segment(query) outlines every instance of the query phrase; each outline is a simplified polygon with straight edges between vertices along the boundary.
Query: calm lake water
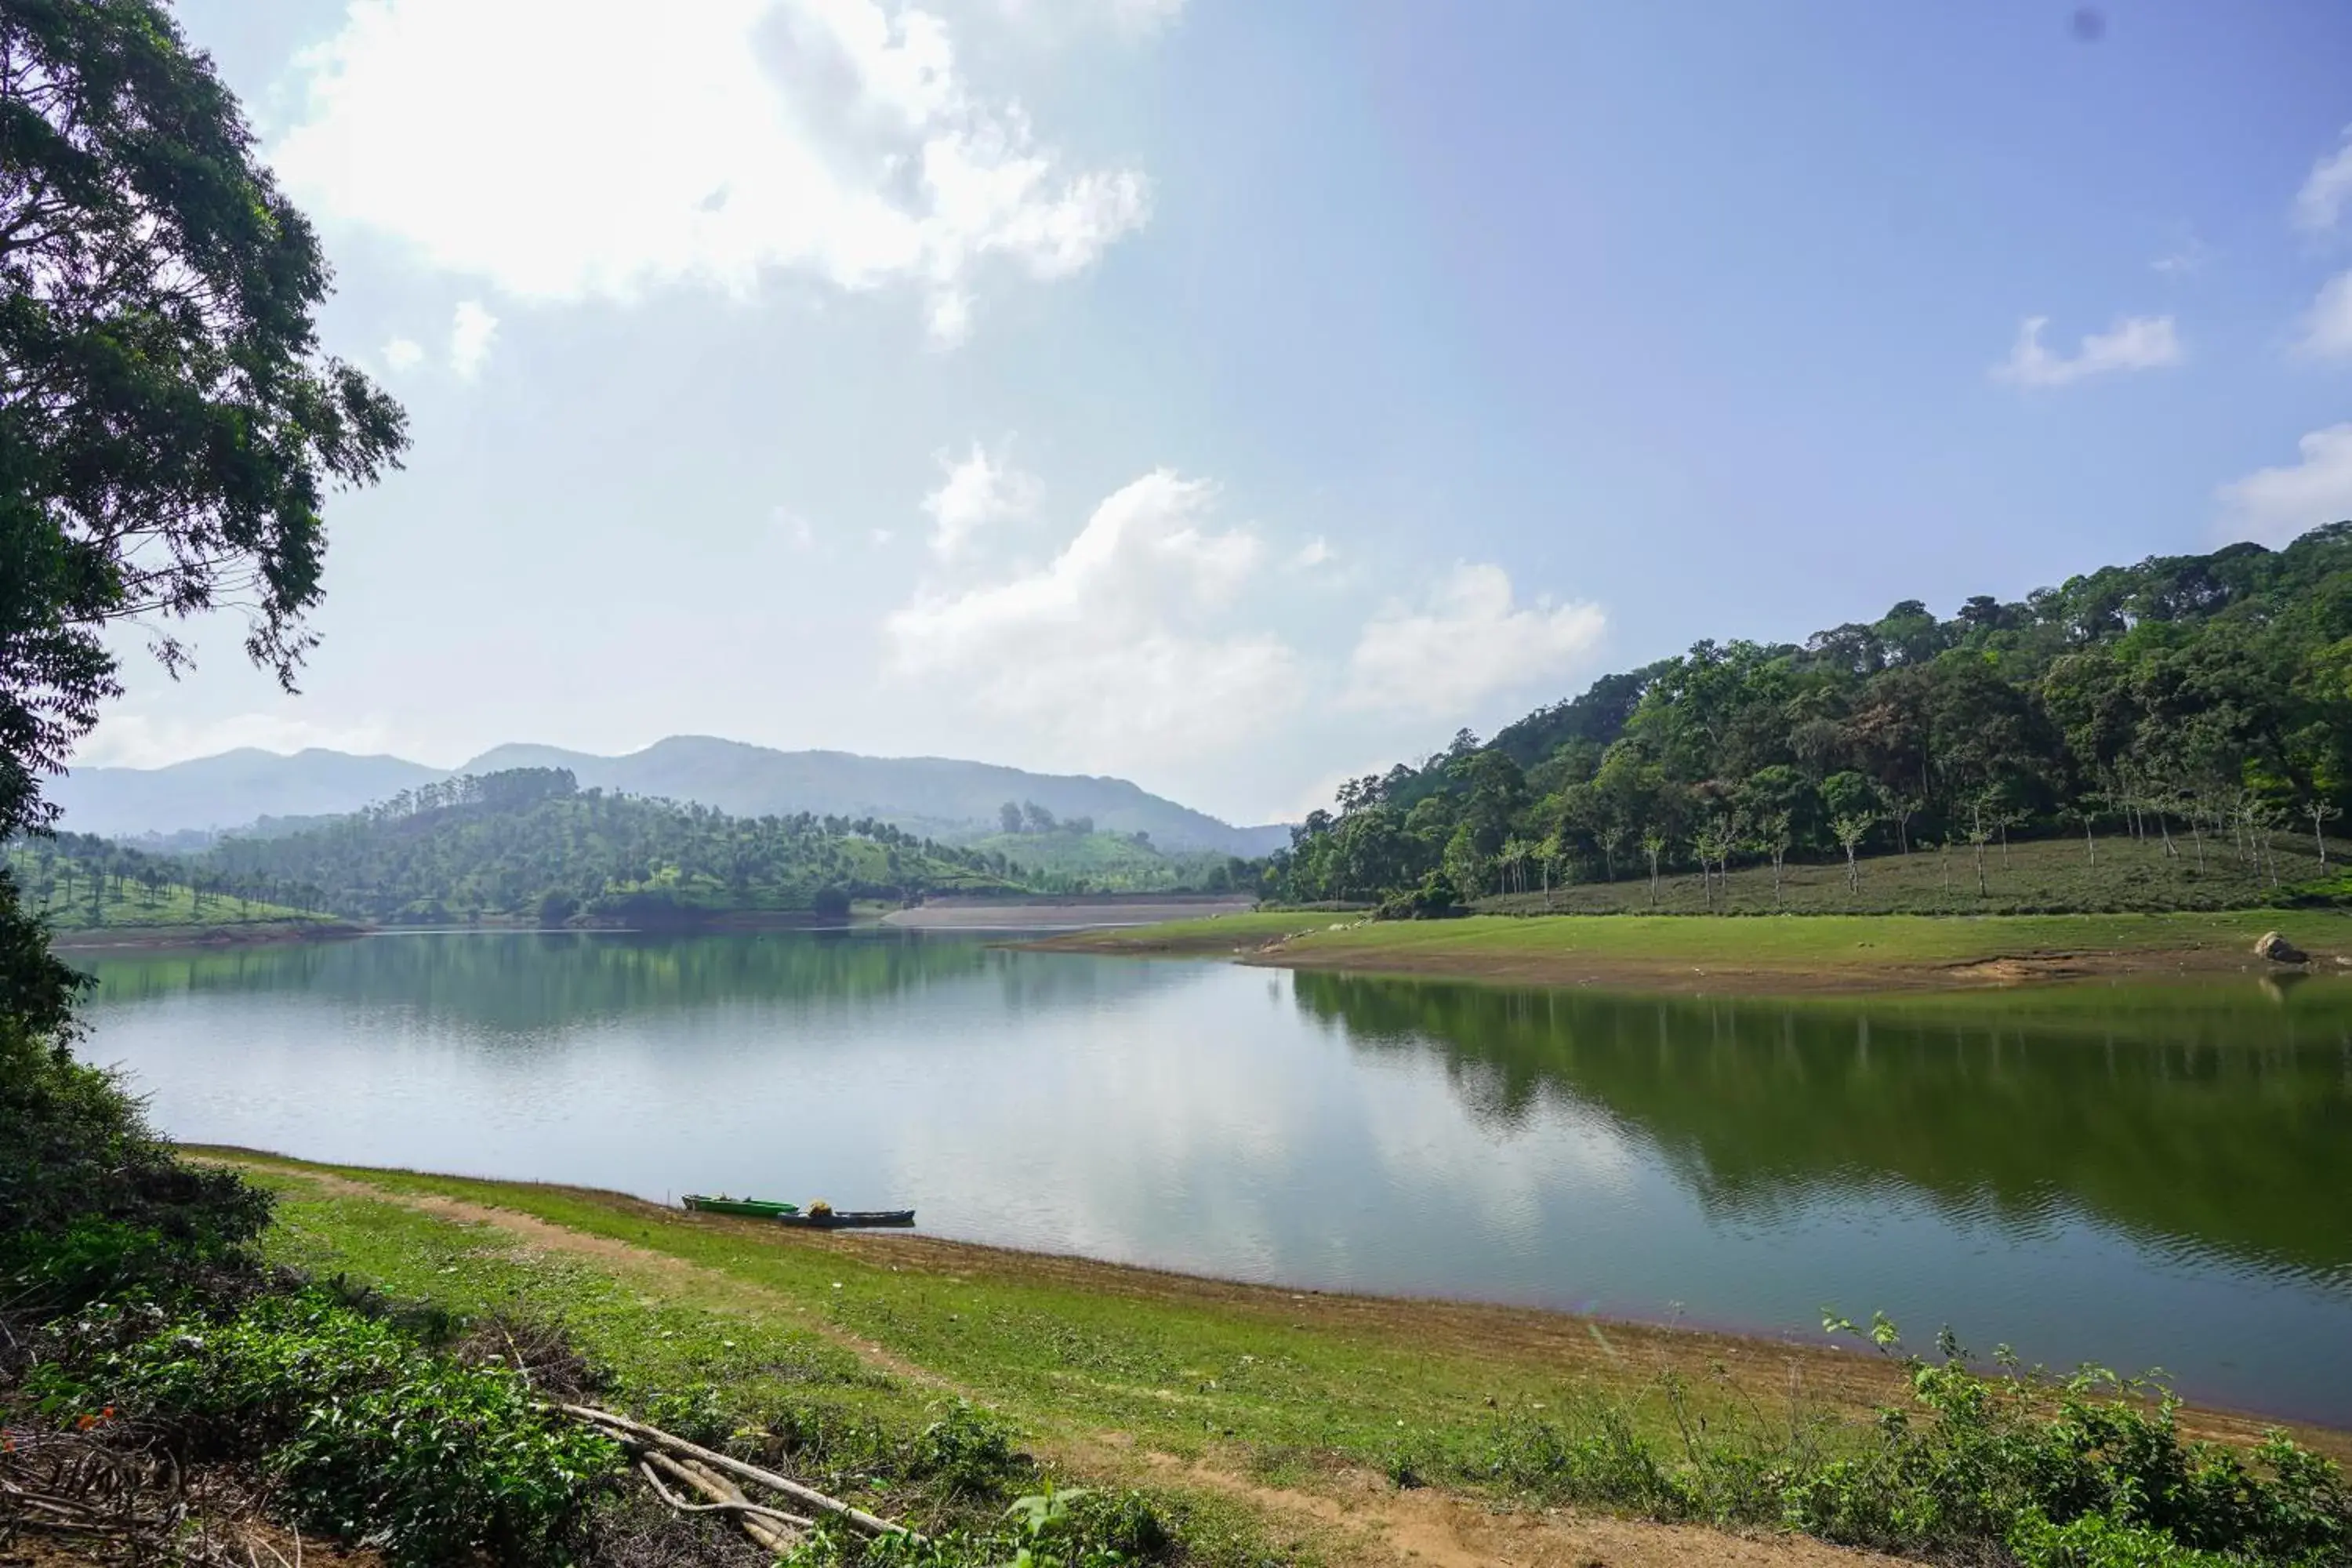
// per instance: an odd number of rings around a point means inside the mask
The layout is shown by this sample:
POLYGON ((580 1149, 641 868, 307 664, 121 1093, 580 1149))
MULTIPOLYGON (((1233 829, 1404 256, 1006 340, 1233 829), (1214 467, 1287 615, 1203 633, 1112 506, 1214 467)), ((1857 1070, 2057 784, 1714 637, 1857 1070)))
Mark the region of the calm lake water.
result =
POLYGON ((1845 1003, 1640 999, 1005 951, 968 936, 861 932, 695 937, 478 933, 101 959, 91 1055, 130 1069, 170 1134, 330 1160, 594 1184, 664 1199, 690 1189, 917 1208, 932 1234, 1300 1286, 1472 1298, 1818 1337, 1821 1308, 1891 1313, 1923 1347, 1944 1322, 1980 1350, 2005 1341, 2032 1361, 2166 1369, 2193 1395, 2280 1415, 2352 1423, 2352 982, 2084 989, 1845 1003))

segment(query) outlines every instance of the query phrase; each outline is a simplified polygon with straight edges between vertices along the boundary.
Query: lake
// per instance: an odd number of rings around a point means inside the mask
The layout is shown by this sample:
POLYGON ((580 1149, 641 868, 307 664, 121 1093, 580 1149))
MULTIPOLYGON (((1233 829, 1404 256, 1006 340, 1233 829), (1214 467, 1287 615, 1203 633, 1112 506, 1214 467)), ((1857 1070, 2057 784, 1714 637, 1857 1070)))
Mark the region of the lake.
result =
POLYGON ((2166 1369, 2190 1395, 2283 1415, 2352 1424, 2352 981, 2073 988, 1837 1002, 1627 997, 1013 951, 971 935, 859 931, 709 936, 479 932, 205 952, 78 955, 100 979, 89 1056, 127 1068, 172 1136, 331 1160, 597 1185, 666 1200, 689 1189, 918 1210, 929 1234, 1304 1287, 1531 1304, 1817 1339, 1824 1304, 1857 1319, 1885 1309, 1923 1349, 1946 1322, 1979 1351, 2005 1341, 2031 1361, 2166 1369))

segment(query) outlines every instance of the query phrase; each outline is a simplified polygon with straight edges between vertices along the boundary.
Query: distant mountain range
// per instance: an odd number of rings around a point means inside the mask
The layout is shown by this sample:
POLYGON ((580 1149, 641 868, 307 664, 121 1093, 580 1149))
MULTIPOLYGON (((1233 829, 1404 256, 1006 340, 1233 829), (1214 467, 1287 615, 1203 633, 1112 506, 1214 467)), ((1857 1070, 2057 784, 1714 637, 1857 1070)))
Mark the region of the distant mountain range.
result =
POLYGON ((65 828, 117 838, 217 832, 247 826, 264 817, 304 817, 344 813, 444 777, 525 767, 570 768, 583 787, 698 803, 738 816, 796 813, 877 817, 938 838, 969 837, 994 830, 1003 803, 1035 802, 1059 817, 1089 816, 1100 830, 1148 834, 1160 848, 1260 856, 1289 842, 1285 826, 1234 826, 1111 777, 1038 774, 1009 767, 941 758, 881 758, 829 751, 785 752, 709 737, 675 736, 624 756, 608 757, 531 744, 500 745, 454 770, 439 770, 394 757, 310 749, 289 756, 248 748, 154 769, 84 767, 50 783, 47 794, 63 808, 65 828))

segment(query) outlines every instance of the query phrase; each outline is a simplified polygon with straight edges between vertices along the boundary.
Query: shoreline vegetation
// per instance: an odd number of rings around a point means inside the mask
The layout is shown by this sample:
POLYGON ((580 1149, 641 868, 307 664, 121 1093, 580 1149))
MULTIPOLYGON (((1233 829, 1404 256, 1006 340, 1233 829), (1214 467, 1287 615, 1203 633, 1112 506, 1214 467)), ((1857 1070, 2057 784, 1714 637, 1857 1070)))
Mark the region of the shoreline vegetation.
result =
MULTIPOLYGON (((1866 1334, 1850 1348, 1466 1302, 1360 1296, 1230 1281, 914 1236, 805 1233, 583 1188, 318 1164, 251 1150, 186 1149, 202 1168, 234 1171, 275 1196, 267 1260, 462 1323, 531 1324, 535 1343, 567 1343, 611 1405, 836 1489, 850 1500, 937 1529, 950 1517, 903 1458, 949 1425, 979 1458, 959 1485, 1081 1487, 1149 1516, 1164 1545, 1118 1561, 1465 1564, 1507 1559, 1640 1565, 1726 1562, 1798 1566, 1890 1559, 1831 1547, 1817 1536, 1936 1559, 1839 1511, 1757 1510, 1725 1489, 1758 1484, 1763 1450, 1830 1479, 1870 1464, 1884 1410, 1915 1405, 1943 1365, 1875 1352, 1866 1334)), ((2352 1434, 2186 1406, 2161 1416, 2179 1441, 2243 1457, 2284 1454, 2282 1436, 2321 1466, 2352 1457, 2352 1434)), ((2168 1407, 2109 1390, 2081 1409, 2154 1414, 2168 1407)), ((2074 1399, 2055 1384, 2018 1385, 2040 1410, 2074 1399)), ((2004 1561, 2105 1563, 2108 1558, 2015 1552, 2004 1561)), ((1965 1387, 2006 1399, 2007 1378, 1969 1375, 1965 1387)), ((2204 1568, 2208 1558, 2180 1554, 2132 1560, 2204 1568)))
POLYGON ((1761 915, 1716 919, 1677 915, 1486 915, 1443 921, 1377 921, 1342 911, 1261 910, 1246 914, 1055 935, 1024 944, 1047 951, 1149 957, 1223 958, 1268 966, 1548 986, 1590 985, 1643 992, 1785 994, 1942 990, 2110 978, 2154 981, 2238 975, 2291 982, 2313 975, 2352 973, 2352 916, 2317 910, 2084 915, 1761 915), (2310 957, 2305 964, 2281 964, 2255 954, 2256 940, 2274 931, 2310 957))

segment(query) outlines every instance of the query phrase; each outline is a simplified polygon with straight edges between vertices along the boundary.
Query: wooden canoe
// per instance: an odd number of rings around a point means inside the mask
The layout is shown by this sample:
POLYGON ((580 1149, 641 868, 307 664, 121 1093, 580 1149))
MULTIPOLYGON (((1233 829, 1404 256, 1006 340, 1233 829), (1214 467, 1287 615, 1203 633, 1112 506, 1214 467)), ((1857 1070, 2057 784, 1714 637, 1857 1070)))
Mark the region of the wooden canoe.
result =
POLYGON ((911 1227, 915 1222, 915 1211, 911 1209, 877 1211, 857 1211, 837 1210, 828 1212, 783 1214, 774 1216, 778 1223, 800 1227, 825 1229, 860 1227, 911 1227))
POLYGON ((722 1214, 750 1217, 782 1219, 799 1214, 798 1205, 783 1202, 688 1194, 682 1200, 684 1206, 690 1211, 722 1214))

